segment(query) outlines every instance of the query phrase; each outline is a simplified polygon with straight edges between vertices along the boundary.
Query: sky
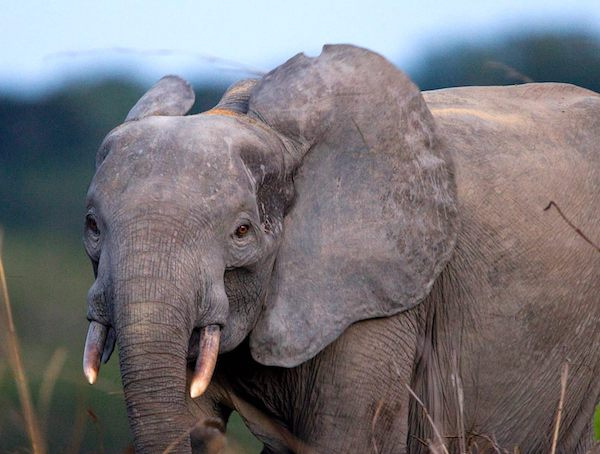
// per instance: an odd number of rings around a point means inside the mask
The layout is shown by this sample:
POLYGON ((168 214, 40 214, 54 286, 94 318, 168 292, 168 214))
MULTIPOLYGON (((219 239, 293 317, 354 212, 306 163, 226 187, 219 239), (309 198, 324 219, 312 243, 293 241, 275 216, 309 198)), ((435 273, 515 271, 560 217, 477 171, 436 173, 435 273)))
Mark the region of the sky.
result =
POLYGON ((89 77, 94 74, 111 75, 130 74, 148 83, 168 73, 175 73, 195 80, 199 77, 222 77, 234 80, 256 71, 268 71, 300 51, 316 56, 324 43, 352 43, 375 50, 401 66, 415 65, 426 50, 458 40, 474 43, 492 39, 502 33, 523 30, 568 30, 576 25, 590 32, 600 34, 600 0, 502 0, 410 1, 306 0, 302 1, 232 0, 225 1, 189 0, 103 0, 99 1, 77 0, 0 0, 0 91, 32 93, 48 90, 74 78, 89 77))

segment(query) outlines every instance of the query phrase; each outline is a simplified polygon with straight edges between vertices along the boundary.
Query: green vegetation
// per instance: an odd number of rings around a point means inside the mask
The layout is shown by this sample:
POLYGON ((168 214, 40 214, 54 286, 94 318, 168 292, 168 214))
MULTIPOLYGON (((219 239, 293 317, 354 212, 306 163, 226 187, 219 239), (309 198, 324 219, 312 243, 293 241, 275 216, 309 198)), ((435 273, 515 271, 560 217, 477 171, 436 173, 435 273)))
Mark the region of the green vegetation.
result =
POLYGON ((600 403, 596 408, 594 416, 594 428, 595 438, 600 441, 600 403))
MULTIPOLYGON (((81 371, 81 358, 86 329, 86 293, 92 281, 92 272, 81 244, 85 192, 94 170, 95 151, 108 131, 119 124, 145 88, 124 79, 73 83, 39 99, 22 99, 0 95, 0 223, 5 229, 3 254, 16 324, 35 406, 40 413, 41 427, 47 426, 49 452, 97 452, 123 452, 130 443, 116 356, 103 366, 98 383, 92 387, 86 384, 81 371), (49 365, 59 370, 47 412, 40 389, 49 387, 49 365)), ((593 35, 566 34, 518 35, 485 45, 460 45, 436 50, 424 56, 419 66, 406 69, 422 89, 463 85, 512 84, 528 80, 569 82, 600 91, 600 40, 593 35)), ((15 384, 3 354, 0 358, 0 452, 23 452, 29 444, 15 384)), ((198 100, 194 112, 206 110, 217 102, 226 84, 196 84, 198 100)), ((230 435, 252 452, 258 452, 259 446, 245 430, 237 416, 230 427, 230 435)), ((600 439, 600 410, 596 410, 595 423, 596 434, 600 439)))

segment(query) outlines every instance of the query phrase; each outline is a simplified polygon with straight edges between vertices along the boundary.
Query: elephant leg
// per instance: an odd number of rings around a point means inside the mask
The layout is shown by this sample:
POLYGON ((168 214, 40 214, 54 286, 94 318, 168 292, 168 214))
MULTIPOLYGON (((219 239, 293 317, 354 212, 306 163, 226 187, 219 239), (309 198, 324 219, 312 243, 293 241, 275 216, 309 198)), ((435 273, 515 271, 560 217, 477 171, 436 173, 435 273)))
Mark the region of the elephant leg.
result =
MULTIPOLYGON (((226 444, 225 432, 227 421, 232 411, 231 406, 225 396, 227 394, 219 382, 215 380, 208 388, 204 394, 198 398, 193 399, 188 396, 188 406, 196 421, 195 425, 189 429, 192 448, 193 453, 201 453, 214 454, 222 452, 226 444)), ((191 375, 191 371, 187 375, 191 375)))
POLYGON ((410 397, 408 386, 411 382, 416 346, 416 311, 407 311, 396 316, 359 322, 349 327, 341 337, 316 357, 295 369, 289 370, 284 382, 288 386, 296 386, 297 392, 294 396, 294 403, 289 410, 288 421, 291 432, 316 452, 344 453, 351 452, 402 453, 406 450, 408 433, 408 414, 410 397))
POLYGON ((351 325, 344 334, 315 357, 294 368, 265 367, 252 360, 247 344, 219 357, 219 365, 208 390, 221 400, 218 405, 225 405, 238 412, 252 433, 265 444, 265 452, 330 453, 364 452, 395 453, 407 453, 408 423, 410 394, 408 388, 411 382, 417 343, 417 311, 408 311, 391 317, 367 320, 351 325), (221 384, 220 391, 215 391, 215 382, 221 384))
POLYGON ((600 452, 600 442, 596 441, 596 438, 594 434, 594 430, 591 422, 587 424, 583 435, 579 441, 575 450, 575 454, 581 454, 593 452, 600 452))

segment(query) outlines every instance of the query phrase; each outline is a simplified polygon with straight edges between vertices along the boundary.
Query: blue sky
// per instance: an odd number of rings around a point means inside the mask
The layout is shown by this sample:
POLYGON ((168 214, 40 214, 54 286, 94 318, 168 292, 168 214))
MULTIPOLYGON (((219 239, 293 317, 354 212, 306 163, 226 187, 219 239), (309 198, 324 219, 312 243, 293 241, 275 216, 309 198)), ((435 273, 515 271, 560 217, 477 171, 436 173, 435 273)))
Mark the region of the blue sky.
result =
POLYGON ((378 51, 401 66, 415 65, 426 49, 459 39, 476 42, 493 38, 497 33, 527 29, 567 29, 575 24, 600 35, 600 0, 513 0, 405 1, 309 0, 296 2, 257 0, 202 1, 112 0, 92 1, 82 0, 0 0, 0 90, 37 91, 50 88, 68 79, 96 72, 130 73, 149 82, 166 73, 175 73, 197 79, 199 74, 219 74, 234 79, 240 74, 223 61, 211 61, 210 56, 237 62, 244 67, 267 70, 300 51, 313 55, 318 54, 323 43, 353 43, 378 51))

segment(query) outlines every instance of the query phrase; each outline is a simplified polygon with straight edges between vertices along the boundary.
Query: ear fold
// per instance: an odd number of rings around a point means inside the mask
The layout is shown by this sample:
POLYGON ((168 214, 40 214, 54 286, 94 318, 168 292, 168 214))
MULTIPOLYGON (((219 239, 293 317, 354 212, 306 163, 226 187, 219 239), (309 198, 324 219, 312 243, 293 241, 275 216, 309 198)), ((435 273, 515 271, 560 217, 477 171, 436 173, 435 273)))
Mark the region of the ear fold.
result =
MULTIPOLYGON (((188 82, 176 76, 170 75, 162 78, 143 95, 128 113, 125 122, 135 121, 151 116, 178 116, 187 114, 194 104, 195 96, 193 89, 188 82)), ((96 155, 96 169, 100 166, 110 151, 113 138, 109 135, 101 145, 96 155)))
POLYGON ((318 58, 297 56, 264 77, 254 89, 250 98, 248 114, 265 122, 277 131, 289 149, 288 172, 294 172, 295 200, 284 221, 283 238, 275 264, 272 285, 262 315, 250 336, 253 357, 262 364, 293 367, 312 357, 334 340, 351 324, 359 320, 390 315, 412 308, 425 297, 450 256, 455 240, 457 223, 455 193, 450 161, 437 138, 433 119, 415 85, 382 57, 366 50, 350 46, 326 46, 318 58))
POLYGON ((259 80, 253 79, 247 79, 237 82, 229 87, 217 105, 207 113, 218 113, 223 111, 227 111, 239 114, 246 114, 248 110, 248 103, 253 89, 259 80))
POLYGON ((179 116, 184 115, 189 112, 194 103, 195 97, 194 91, 188 82, 176 76, 170 75, 162 78, 141 97, 128 114, 125 121, 133 121, 152 116, 179 116))

